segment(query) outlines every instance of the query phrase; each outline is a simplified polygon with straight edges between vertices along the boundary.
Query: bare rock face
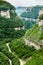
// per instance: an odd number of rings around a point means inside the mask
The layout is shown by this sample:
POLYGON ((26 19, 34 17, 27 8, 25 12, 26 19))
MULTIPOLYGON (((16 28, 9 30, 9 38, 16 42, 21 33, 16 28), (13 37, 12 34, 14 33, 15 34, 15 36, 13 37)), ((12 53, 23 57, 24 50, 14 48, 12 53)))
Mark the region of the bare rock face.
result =
POLYGON ((43 15, 43 10, 40 10, 39 13, 39 17, 42 13, 43 15))
POLYGON ((14 11, 15 11, 15 7, 12 5, 10 3, 6 2, 6 1, 0 0, 0 16, 6 17, 5 18, 10 18, 11 17, 11 13, 14 14, 14 11), (13 11, 13 12, 12 11, 13 11), (11 13, 10 12, 11 12, 11 13))
POLYGON ((5 10, 7 11, 0 11, 0 15, 6 18, 10 18, 10 14, 9 10, 5 10))
POLYGON ((38 26, 42 26, 43 24, 43 20, 39 20, 38 22, 38 26))
POLYGON ((40 10, 39 13, 38 22, 38 26, 42 26, 43 24, 43 10, 40 10))

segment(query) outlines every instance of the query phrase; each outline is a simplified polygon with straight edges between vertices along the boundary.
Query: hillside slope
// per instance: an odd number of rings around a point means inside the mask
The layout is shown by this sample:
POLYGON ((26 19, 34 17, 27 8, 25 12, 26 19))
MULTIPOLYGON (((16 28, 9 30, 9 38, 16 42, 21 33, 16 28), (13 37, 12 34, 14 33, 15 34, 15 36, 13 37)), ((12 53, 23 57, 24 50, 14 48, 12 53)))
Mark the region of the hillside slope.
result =
POLYGON ((31 41, 39 44, 39 43, 43 38, 43 26, 40 26, 40 28, 37 24, 31 28, 29 28, 31 29, 27 31, 24 37, 29 40, 31 41))

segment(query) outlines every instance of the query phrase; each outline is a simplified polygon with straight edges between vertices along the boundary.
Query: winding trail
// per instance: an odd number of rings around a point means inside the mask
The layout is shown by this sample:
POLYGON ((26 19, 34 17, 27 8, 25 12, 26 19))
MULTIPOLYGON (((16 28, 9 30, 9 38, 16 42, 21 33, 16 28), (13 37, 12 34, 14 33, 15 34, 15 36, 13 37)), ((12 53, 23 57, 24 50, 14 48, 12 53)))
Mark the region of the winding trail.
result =
MULTIPOLYGON (((34 43, 30 41, 25 38, 23 38, 25 43, 25 45, 32 46, 34 46, 36 50, 40 49, 40 46, 35 43, 34 43)), ((18 58, 20 62, 20 65, 24 65, 30 58, 31 60, 31 57, 25 60, 21 60, 23 59, 18 58)), ((11 51, 11 49, 9 45, 11 43, 7 43, 6 45, 8 48, 9 52, 15 54, 16 58, 17 56, 17 55, 11 51)), ((10 65, 12 65, 12 62, 9 58, 10 65)))
POLYGON ((20 63, 20 65, 24 65, 26 62, 23 60, 19 59, 20 63))
MULTIPOLYGON (((27 60, 31 59, 30 58, 25 61, 19 58, 18 58, 20 62, 20 65, 24 65, 27 61, 27 60)), ((11 43, 7 43, 6 46, 7 46, 10 53, 12 53, 12 52, 9 45, 11 43)), ((9 58, 10 65, 12 65, 12 62, 9 58)), ((18 56, 16 55, 15 55, 16 57, 18 56)), ((14 54, 14 53, 13 52, 13 54, 14 54)))
POLYGON ((25 45, 32 46, 34 46, 36 50, 40 49, 40 46, 35 43, 30 41, 25 38, 24 39, 25 45))
MULTIPOLYGON (((7 43, 6 46, 7 46, 10 53, 11 53, 11 49, 9 47, 9 43, 7 43)), ((12 65, 12 63, 11 59, 9 59, 10 65, 12 65)))
POLYGON ((12 65, 12 62, 9 58, 10 65, 12 65))
POLYGON ((10 53, 12 52, 9 46, 9 43, 6 44, 10 53))
POLYGON ((20 63, 20 65, 25 65, 26 62, 32 58, 33 57, 29 57, 29 58, 24 61, 24 60, 19 59, 20 63))

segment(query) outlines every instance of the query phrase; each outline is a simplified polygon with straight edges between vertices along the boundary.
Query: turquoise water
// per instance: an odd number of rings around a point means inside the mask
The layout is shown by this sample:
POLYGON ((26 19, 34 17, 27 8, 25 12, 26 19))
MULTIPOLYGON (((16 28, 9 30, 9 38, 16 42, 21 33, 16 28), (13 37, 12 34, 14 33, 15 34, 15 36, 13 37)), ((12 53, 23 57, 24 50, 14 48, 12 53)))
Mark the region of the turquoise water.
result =
POLYGON ((16 12, 19 17, 23 12, 23 9, 21 8, 16 8, 16 12))

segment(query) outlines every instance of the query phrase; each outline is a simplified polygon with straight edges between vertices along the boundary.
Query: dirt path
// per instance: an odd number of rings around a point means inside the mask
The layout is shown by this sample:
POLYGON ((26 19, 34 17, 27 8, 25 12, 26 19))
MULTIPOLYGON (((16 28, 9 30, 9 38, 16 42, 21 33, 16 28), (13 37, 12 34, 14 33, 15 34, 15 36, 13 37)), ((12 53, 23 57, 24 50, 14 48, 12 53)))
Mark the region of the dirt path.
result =
POLYGON ((12 52, 9 46, 9 43, 6 44, 10 53, 12 52))
POLYGON ((40 46, 35 43, 34 43, 30 41, 25 38, 24 39, 25 45, 32 46, 36 47, 34 48, 38 50, 39 48, 40 50, 40 46))
MULTIPOLYGON (((36 49, 38 49, 36 50, 40 49, 40 46, 24 38, 25 45, 32 46, 36 47, 34 48, 36 49)), ((29 57, 28 59, 24 61, 25 60, 19 59, 20 63, 20 65, 24 65, 27 61, 27 60, 31 59, 29 57)), ((10 53, 12 53, 12 52, 9 46, 9 43, 6 44, 10 53)), ((10 65, 12 65, 12 62, 9 58, 10 65)), ((14 53, 13 52, 13 54, 14 54, 14 53)))
MULTIPOLYGON (((20 65, 24 65, 26 62, 26 61, 19 59, 20 63, 20 65)), ((10 53, 12 52, 9 46, 9 43, 6 44, 10 53)), ((9 58, 10 65, 12 65, 12 62, 9 58)), ((14 53, 13 52, 13 54, 14 54, 14 53)))
POLYGON ((12 62, 9 58, 10 65, 12 65, 12 62))
MULTIPOLYGON (((6 46, 7 46, 10 53, 11 53, 11 49, 9 47, 9 43, 7 43, 6 46)), ((11 59, 9 59, 10 65, 12 65, 12 63, 11 59)))
POLYGON ((23 60, 19 59, 20 63, 20 65, 24 65, 26 62, 23 60))

